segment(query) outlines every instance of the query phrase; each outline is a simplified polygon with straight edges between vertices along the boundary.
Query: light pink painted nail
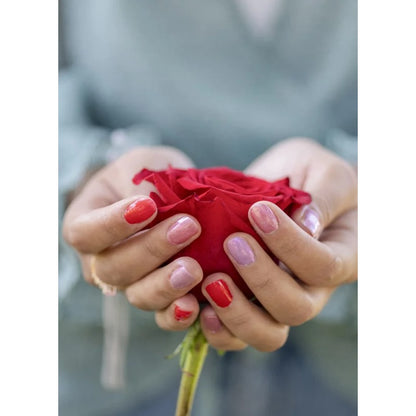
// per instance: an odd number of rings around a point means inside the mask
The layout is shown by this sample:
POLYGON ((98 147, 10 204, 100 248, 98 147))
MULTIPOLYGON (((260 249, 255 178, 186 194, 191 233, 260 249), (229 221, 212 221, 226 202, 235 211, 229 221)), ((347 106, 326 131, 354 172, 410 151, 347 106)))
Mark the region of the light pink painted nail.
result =
POLYGON ((187 287, 193 283, 195 279, 194 278, 187 270, 184 266, 180 266, 174 270, 170 276, 170 282, 171 286, 175 289, 182 289, 187 287))
POLYGON ((256 225, 266 234, 271 233, 277 230, 278 226, 277 218, 273 212, 270 207, 262 203, 258 203, 253 206, 250 210, 250 212, 256 225))
POLYGON ((204 322, 207 330, 211 332, 212 333, 216 333, 220 330, 222 326, 221 322, 216 314, 212 314, 212 315, 207 313, 204 317, 204 322))
POLYGON ((176 245, 181 244, 185 242, 197 233, 199 229, 197 225, 193 219, 189 217, 182 217, 169 228, 167 232, 167 238, 169 242, 176 245))
POLYGON ((319 235, 321 230, 321 225, 319 217, 319 214, 313 209, 309 207, 307 207, 303 213, 302 218, 301 220, 303 224, 310 232, 312 236, 316 238, 320 236, 319 235))
POLYGON ((246 240, 240 237, 235 237, 228 240, 227 245, 229 251, 231 255, 235 260, 238 264, 246 266, 254 262, 255 260, 254 252, 252 250, 250 246, 246 241, 246 240))

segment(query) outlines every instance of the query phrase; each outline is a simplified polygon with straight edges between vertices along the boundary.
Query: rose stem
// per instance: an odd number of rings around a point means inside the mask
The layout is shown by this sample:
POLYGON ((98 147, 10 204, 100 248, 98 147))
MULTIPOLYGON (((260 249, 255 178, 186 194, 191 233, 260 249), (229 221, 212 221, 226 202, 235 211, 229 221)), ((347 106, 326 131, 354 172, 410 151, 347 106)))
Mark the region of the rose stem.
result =
POLYGON ((182 366, 182 376, 178 396, 175 416, 190 416, 194 398, 201 371, 208 352, 208 343, 200 327, 199 321, 196 321, 194 325, 190 329, 187 334, 185 342, 189 342, 189 348, 186 348, 183 353, 185 355, 181 358, 182 366))

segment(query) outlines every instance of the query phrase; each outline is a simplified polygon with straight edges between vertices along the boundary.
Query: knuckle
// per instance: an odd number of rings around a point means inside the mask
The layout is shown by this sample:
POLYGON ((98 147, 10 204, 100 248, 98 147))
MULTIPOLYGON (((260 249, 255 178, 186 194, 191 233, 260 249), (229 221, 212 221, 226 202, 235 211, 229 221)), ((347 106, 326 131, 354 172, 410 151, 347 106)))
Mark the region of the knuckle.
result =
POLYGON ((163 316, 162 312, 158 312, 154 314, 155 318, 155 321, 158 327, 164 330, 166 330, 171 331, 172 329, 169 325, 166 319, 164 319, 164 314, 163 316))
POLYGON ((312 274, 308 280, 308 284, 315 286, 320 286, 329 287, 334 285, 338 283, 340 276, 343 276, 344 265, 343 261, 340 256, 330 252, 327 258, 322 265, 317 268, 312 274))
POLYGON ((227 321, 229 326, 234 328, 238 328, 239 327, 244 326, 248 323, 249 319, 249 313, 247 312, 241 312, 241 313, 233 315, 234 316, 229 317, 227 321))
POLYGON ((285 344, 287 340, 289 331, 289 327, 285 325, 284 329, 280 328, 277 329, 274 334, 270 338, 260 345, 255 348, 261 352, 272 352, 277 350, 283 347, 285 344))
POLYGON ((82 251, 82 249, 85 243, 83 235, 80 231, 75 221, 70 223, 68 221, 64 221, 62 234, 64 238, 65 241, 71 246, 79 251, 82 251))
POLYGON ((326 285, 330 285, 334 284, 341 273, 342 272, 343 264, 342 260, 338 255, 332 254, 328 262, 323 271, 322 275, 322 283, 326 285))
POLYGON ((284 258, 287 256, 292 256, 300 252, 303 252, 307 250, 309 242, 303 238, 292 234, 291 238, 287 238, 284 242, 279 249, 280 251, 280 256, 278 257, 284 258))
POLYGON ((123 263, 122 259, 114 253, 110 252, 106 250, 96 255, 96 273, 99 278, 105 283, 113 285, 124 285, 128 280, 129 276, 126 272, 123 263))
POLYGON ((269 275, 263 275, 258 278, 250 284, 251 288, 253 292, 260 292, 272 287, 272 277, 269 275))
POLYGON ((267 340, 255 347, 258 351, 263 352, 273 352, 283 347, 287 340, 287 335, 285 334, 280 334, 276 336, 275 336, 270 339, 267 340))
POLYGON ((130 288, 127 288, 125 291, 125 295, 128 302, 133 305, 136 306, 137 304, 136 294, 134 290, 130 288))
POLYGON ((138 308, 143 309, 144 309, 143 306, 145 306, 140 298, 140 296, 137 292, 137 291, 132 288, 128 288, 125 290, 125 294, 127 299, 129 303, 138 308))
POLYGON ((166 252, 162 244, 155 239, 150 236, 147 236, 144 240, 144 247, 146 251, 151 257, 156 258, 156 259, 161 261, 165 261, 169 256, 166 252))
POLYGON ((293 313, 288 316, 285 320, 285 324, 292 326, 298 326, 312 319, 314 312, 314 306, 312 301, 309 296, 305 296, 302 301, 298 303, 294 309, 293 313))
POLYGON ((116 224, 111 215, 109 215, 106 213, 107 214, 103 214, 102 219, 103 228, 104 232, 108 235, 111 240, 117 241, 119 238, 119 225, 116 224))
POLYGON ((146 311, 151 311, 155 309, 151 303, 147 299, 147 298, 141 295, 141 291, 134 288, 129 287, 125 290, 125 294, 127 299, 130 304, 139 309, 146 311))
POLYGON ((159 299, 160 301, 160 303, 167 304, 171 302, 175 299, 175 297, 169 289, 164 287, 161 287, 156 290, 156 292, 155 297, 159 299))

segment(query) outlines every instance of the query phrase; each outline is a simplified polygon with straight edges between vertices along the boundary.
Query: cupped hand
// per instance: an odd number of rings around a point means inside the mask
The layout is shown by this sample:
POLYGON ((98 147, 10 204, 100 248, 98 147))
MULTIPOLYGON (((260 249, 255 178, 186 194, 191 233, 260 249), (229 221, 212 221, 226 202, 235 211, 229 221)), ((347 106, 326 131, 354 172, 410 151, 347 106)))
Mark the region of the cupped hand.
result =
POLYGON ((210 304, 201 311, 201 324, 208 342, 216 348, 226 350, 237 350, 249 345, 261 351, 272 351, 281 347, 286 341, 290 326, 300 325, 316 316, 326 304, 334 290, 340 285, 354 281, 357 277, 357 178, 355 170, 348 163, 309 139, 290 139, 272 148, 248 167, 246 173, 272 180, 287 176, 291 177, 291 186, 305 190, 311 194, 313 203, 298 210, 291 219, 275 205, 265 201, 254 204, 249 211, 249 219, 253 227, 273 254, 282 262, 278 265, 249 234, 237 233, 229 236, 224 243, 224 249, 240 274, 255 295, 256 303, 246 299, 227 274, 215 274, 205 278, 202 289, 210 304))
POLYGON ((85 279, 90 283, 98 284, 110 293, 114 287, 124 291, 129 302, 140 309, 160 311, 159 316, 160 325, 176 330, 184 329, 194 322, 199 312, 199 306, 195 297, 187 293, 202 280, 203 274, 202 269, 196 261, 188 257, 182 257, 170 262, 168 260, 200 235, 201 229, 197 220, 188 214, 177 214, 151 228, 147 227, 157 215, 157 208, 152 199, 148 197, 149 193, 155 190, 150 183, 144 182, 139 186, 133 184, 131 178, 142 168, 158 170, 165 169, 170 165, 185 169, 194 166, 189 158, 178 150, 167 147, 145 147, 131 151, 99 171, 91 178, 69 206, 64 217, 63 234, 67 242, 76 249, 80 258, 85 279))

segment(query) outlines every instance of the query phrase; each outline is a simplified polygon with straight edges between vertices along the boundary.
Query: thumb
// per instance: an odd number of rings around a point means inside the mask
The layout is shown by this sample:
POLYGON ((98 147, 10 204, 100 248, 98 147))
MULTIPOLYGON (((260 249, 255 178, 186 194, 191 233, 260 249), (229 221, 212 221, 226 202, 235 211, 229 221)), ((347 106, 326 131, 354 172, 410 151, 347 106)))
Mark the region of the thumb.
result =
POLYGON ((329 169, 317 170, 311 170, 304 183, 303 190, 311 194, 312 199, 311 203, 298 209, 293 215, 292 218, 298 225, 315 238, 319 238, 323 230, 327 227, 338 217, 342 214, 353 208, 357 205, 357 175, 353 167, 345 162, 337 164, 329 169))

